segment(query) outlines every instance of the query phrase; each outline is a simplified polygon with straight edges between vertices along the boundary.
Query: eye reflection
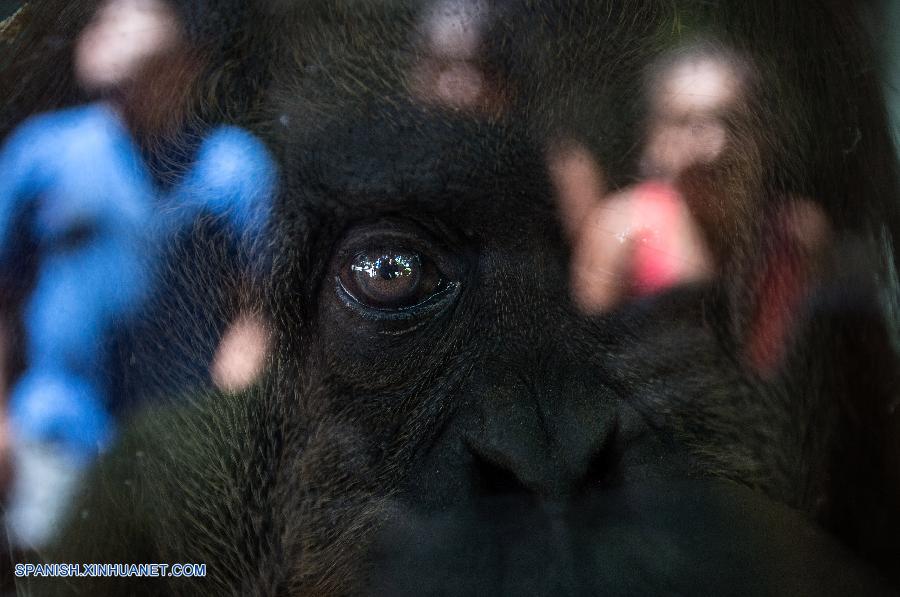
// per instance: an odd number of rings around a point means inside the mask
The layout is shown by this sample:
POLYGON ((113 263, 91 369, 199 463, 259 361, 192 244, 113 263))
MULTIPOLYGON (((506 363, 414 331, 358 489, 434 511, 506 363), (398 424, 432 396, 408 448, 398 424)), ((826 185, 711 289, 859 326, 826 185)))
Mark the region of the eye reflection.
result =
POLYGON ((351 266, 351 270, 358 274, 363 273, 372 279, 393 280, 400 277, 412 277, 418 273, 420 261, 417 255, 383 255, 372 261, 367 254, 358 256, 351 266))
POLYGON ((401 250, 372 250, 359 253, 342 269, 339 280, 345 291, 357 302, 368 307, 387 310, 408 308, 423 302, 444 288, 444 281, 434 264, 416 252, 401 250))

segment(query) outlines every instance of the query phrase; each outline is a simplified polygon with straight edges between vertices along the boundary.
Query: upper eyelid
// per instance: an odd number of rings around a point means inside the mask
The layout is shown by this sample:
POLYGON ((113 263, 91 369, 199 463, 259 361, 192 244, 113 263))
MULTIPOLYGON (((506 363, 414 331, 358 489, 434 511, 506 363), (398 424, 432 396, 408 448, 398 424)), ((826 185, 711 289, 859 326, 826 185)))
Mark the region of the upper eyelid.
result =
POLYGON ((387 235, 383 236, 375 235, 369 235, 362 239, 355 239, 343 242, 335 255, 339 265, 343 265, 354 259, 362 253, 370 251, 413 252, 432 258, 434 250, 421 242, 409 242, 413 239, 402 236, 387 235))
POLYGON ((466 235, 446 221, 447 214, 442 215, 438 213, 424 212, 417 212, 413 211, 412 215, 400 212, 396 213, 384 213, 379 216, 347 222, 342 235, 344 239, 350 238, 360 231, 365 235, 389 235, 405 236, 416 238, 423 238, 430 244, 437 244, 443 247, 452 248, 460 244, 469 244, 464 241, 466 235))
POLYGON ((399 223, 383 223, 385 224, 359 225, 350 227, 345 233, 342 240, 338 243, 335 255, 339 265, 354 257, 363 251, 374 250, 409 251, 419 253, 431 259, 440 267, 446 264, 448 252, 444 244, 429 231, 407 224, 399 223))
POLYGON ((359 222, 349 224, 344 231, 342 243, 345 244, 355 239, 364 239, 374 237, 393 237, 404 238, 408 237, 413 238, 421 235, 415 226, 404 221, 385 218, 385 219, 372 222, 359 222))

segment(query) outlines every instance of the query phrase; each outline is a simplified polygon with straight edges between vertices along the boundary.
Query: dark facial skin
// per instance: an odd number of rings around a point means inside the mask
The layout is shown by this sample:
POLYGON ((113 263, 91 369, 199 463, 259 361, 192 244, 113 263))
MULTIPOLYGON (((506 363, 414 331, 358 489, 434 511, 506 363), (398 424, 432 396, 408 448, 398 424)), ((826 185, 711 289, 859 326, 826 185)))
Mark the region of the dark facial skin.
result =
MULTIPOLYGON (((887 594, 899 580, 893 563, 900 534, 896 328, 880 302, 892 292, 883 274, 896 257, 884 239, 896 231, 896 187, 878 94, 863 73, 865 50, 840 6, 769 8, 678 3, 678 19, 748 56, 755 91, 732 121, 732 148, 717 162, 684 175, 687 198, 728 195, 735 207, 728 225, 704 224, 720 256, 716 278, 590 315, 579 310, 569 295, 570 244, 562 225, 546 156, 563 139, 588 147, 614 188, 634 182, 638 169, 643 75, 675 40, 669 4, 578 2, 570 6, 501 4, 481 56, 492 99, 472 108, 447 107, 416 95, 404 78, 421 53, 415 41, 417 8, 399 2, 290 5, 273 1, 187 27, 209 46, 209 72, 197 82, 197 116, 206 122, 237 121, 267 140, 281 168, 281 188, 272 230, 273 266, 262 291, 241 299, 272 322, 273 349, 264 378, 236 396, 199 393, 139 415, 92 477, 60 546, 44 556, 46 561, 204 562, 207 579, 84 579, 51 587, 61 594, 295 595, 818 594, 887 594), (789 348, 774 374, 760 375, 741 358, 759 304, 754 284, 774 247, 770 221, 785 196, 809 195, 833 223, 835 238, 796 310, 789 348), (847 128, 861 131, 863 141, 847 151, 847 128)), ((46 581, 30 580, 37 595, 52 589, 46 581)))

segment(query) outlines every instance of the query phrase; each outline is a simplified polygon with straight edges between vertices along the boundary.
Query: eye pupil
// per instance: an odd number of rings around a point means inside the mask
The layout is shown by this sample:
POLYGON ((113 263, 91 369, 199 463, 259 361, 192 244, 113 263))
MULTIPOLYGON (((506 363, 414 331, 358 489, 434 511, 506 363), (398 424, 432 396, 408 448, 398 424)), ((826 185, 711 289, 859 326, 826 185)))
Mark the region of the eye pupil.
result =
POLYGON ((402 256, 399 255, 391 257, 385 256, 379 259, 376 263, 376 270, 381 277, 387 280, 393 280, 402 276, 409 276, 413 275, 413 267, 410 260, 402 256))

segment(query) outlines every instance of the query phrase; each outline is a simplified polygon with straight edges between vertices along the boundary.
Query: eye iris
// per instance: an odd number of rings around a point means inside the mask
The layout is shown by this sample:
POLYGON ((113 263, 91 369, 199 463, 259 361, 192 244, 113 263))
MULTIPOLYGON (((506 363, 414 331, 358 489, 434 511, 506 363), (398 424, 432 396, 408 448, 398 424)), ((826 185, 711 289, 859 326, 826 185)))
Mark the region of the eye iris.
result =
POLYGON ((353 261, 350 267, 352 282, 351 294, 360 301, 376 307, 396 308, 412 305, 420 300, 424 291, 423 284, 423 267, 420 257, 415 253, 396 252, 386 253, 376 253, 371 252, 358 255, 353 261))

